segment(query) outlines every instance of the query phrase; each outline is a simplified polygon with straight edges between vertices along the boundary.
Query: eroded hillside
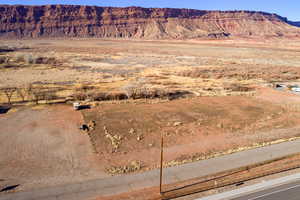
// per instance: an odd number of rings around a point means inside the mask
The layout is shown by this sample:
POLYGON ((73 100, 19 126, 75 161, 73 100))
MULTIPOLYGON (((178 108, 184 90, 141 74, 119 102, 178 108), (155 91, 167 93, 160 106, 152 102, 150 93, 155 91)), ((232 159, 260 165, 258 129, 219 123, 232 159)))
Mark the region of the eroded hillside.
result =
POLYGON ((284 37, 282 36, 291 37, 300 36, 300 29, 289 24, 286 18, 281 17, 275 14, 271 14, 262 12, 240 11, 210 11, 187 9, 149 8, 132 7, 122 8, 87 6, 63 5, 29 6, 15 5, 17 6, 2 5, 0 8, 0 36, 9 37, 86 37, 113 38, 134 38, 157 39, 176 39, 199 38, 216 38, 239 37, 284 37))

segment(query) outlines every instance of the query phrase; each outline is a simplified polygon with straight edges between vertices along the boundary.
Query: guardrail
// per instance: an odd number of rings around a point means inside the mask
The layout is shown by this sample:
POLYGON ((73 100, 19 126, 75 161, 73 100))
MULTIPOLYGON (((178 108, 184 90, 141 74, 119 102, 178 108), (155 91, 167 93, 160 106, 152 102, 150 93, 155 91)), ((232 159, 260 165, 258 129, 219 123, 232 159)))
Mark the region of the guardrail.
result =
POLYGON ((161 200, 177 198, 185 196, 210 190, 232 185, 241 185, 245 182, 251 180, 275 174, 295 169, 300 168, 300 154, 294 154, 292 155, 283 157, 247 166, 242 167, 224 172, 212 175, 207 176, 202 178, 204 180, 195 179, 186 181, 179 183, 165 186, 173 189, 168 189, 162 192, 161 200))

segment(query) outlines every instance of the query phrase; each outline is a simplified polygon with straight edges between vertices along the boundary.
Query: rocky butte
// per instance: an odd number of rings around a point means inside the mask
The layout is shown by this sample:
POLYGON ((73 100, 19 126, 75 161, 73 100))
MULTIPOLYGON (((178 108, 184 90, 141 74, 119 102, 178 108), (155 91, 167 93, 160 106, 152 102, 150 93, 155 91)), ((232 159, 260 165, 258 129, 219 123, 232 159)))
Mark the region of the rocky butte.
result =
POLYGON ((300 36, 300 27, 293 26, 297 24, 290 23, 287 19, 277 15, 263 12, 243 11, 211 11, 187 9, 153 8, 129 7, 124 8, 108 7, 65 5, 28 6, 18 5, 0 5, 0 36, 9 38, 18 37, 86 37, 109 38, 127 38, 150 39, 180 39, 203 38, 252 37, 296 37, 300 36))
POLYGON ((290 24, 294 26, 300 27, 300 21, 292 22, 294 21, 289 21, 290 24))

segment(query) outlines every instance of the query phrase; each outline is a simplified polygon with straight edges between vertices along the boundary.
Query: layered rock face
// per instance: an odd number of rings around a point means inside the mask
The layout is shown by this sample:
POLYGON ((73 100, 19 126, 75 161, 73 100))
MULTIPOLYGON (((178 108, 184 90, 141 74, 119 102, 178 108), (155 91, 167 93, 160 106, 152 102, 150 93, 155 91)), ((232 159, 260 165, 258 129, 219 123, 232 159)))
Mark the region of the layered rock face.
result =
POLYGON ((289 21, 289 25, 290 24, 294 26, 300 27, 300 21, 295 22, 291 21, 289 21))
POLYGON ((151 8, 130 7, 124 8, 101 7, 91 6, 59 5, 31 6, 27 6, 17 5, 13 6, 5 5, 0 5, 0 36, 5 37, 86 37, 113 38, 134 38, 157 39, 173 39, 206 38, 241 37, 284 36, 300 36, 300 28, 288 24, 287 19, 274 14, 260 12, 240 11, 207 11, 187 9, 151 8))

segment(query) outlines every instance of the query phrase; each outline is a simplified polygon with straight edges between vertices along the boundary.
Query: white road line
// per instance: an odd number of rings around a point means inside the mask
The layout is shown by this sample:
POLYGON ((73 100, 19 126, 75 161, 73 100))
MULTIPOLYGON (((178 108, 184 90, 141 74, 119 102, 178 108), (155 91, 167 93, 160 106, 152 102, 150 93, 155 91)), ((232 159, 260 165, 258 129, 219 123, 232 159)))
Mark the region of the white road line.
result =
POLYGON ((273 194, 275 194, 286 191, 296 188, 300 187, 300 183, 299 185, 297 185, 287 188, 283 189, 268 193, 261 195, 253 198, 247 199, 250 200, 254 200, 264 197, 269 196, 273 194))

